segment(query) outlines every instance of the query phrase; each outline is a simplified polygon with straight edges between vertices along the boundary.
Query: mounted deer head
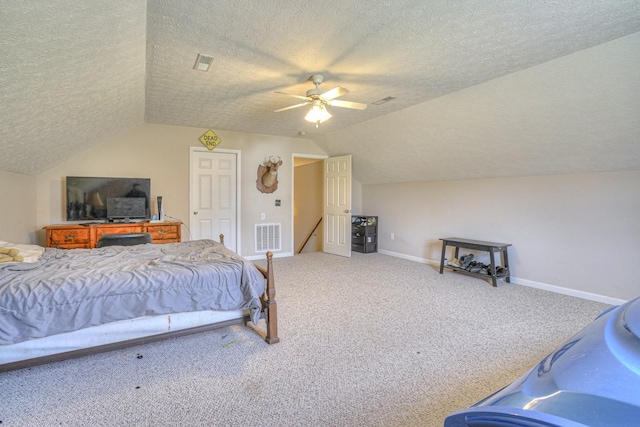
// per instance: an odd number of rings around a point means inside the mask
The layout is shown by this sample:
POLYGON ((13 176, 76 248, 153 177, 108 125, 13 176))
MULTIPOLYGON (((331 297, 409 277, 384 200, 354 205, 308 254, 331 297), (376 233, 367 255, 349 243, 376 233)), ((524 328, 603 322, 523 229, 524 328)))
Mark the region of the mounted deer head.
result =
POLYGON ((278 168, 282 165, 283 162, 279 156, 268 156, 258 168, 257 175, 258 173, 257 188, 264 193, 271 193, 276 191, 278 182, 277 179, 278 168))

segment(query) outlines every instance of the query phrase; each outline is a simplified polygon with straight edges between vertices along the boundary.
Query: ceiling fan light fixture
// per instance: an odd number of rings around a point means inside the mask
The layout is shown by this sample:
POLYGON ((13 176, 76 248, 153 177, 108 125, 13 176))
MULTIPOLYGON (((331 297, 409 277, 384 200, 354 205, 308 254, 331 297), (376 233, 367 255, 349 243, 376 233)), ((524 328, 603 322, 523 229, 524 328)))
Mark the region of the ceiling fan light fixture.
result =
POLYGON ((333 116, 326 109, 327 105, 344 108, 359 110, 363 110, 367 108, 366 104, 348 101, 338 100, 336 99, 350 92, 348 90, 339 86, 323 93, 319 88, 320 83, 324 80, 321 75, 314 75, 309 79, 313 81, 315 88, 306 92, 306 96, 295 95, 279 91, 275 92, 281 94, 304 100, 305 102, 290 106, 274 110, 274 112, 280 112, 312 104, 312 107, 304 119, 315 124, 318 129, 319 124, 327 120, 333 116))
POLYGON ((321 105, 313 105, 313 106, 305 117, 305 120, 316 124, 316 128, 321 123, 327 120, 333 116, 326 110, 325 105, 319 104, 321 105))

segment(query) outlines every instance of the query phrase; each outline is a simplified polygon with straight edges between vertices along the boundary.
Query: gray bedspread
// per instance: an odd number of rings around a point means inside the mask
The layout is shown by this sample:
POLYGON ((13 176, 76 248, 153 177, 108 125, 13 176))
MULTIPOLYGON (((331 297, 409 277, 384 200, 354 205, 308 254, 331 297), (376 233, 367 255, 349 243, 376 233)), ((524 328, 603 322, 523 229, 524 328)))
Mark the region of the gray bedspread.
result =
POLYGON ((0 345, 9 344, 120 320, 152 315, 204 310, 223 310, 250 309, 254 323, 258 321, 261 306, 260 297, 265 290, 266 280, 253 264, 216 242, 209 240, 167 244, 149 244, 133 246, 113 246, 96 249, 79 249, 67 250, 48 248, 36 263, 0 264, 0 345))

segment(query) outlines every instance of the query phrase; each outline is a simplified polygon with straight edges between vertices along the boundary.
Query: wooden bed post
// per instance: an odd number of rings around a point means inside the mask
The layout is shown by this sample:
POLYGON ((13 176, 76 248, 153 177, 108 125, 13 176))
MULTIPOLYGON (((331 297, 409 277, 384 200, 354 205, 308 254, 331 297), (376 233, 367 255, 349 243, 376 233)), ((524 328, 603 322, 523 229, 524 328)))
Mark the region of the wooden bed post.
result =
POLYGON ((277 333, 277 305, 275 299, 276 294, 272 262, 273 253, 270 251, 266 253, 267 259, 267 287, 266 292, 267 298, 265 303, 266 319, 266 339, 267 343, 272 344, 278 343, 280 340, 277 333))
MULTIPOLYGON (((275 300, 275 295, 276 295, 272 261, 273 255, 271 251, 266 252, 267 262, 267 266, 266 270, 256 264, 257 269, 264 275, 267 281, 265 293, 262 298, 264 315, 266 323, 266 342, 270 344, 278 343, 280 340, 277 333, 277 304, 275 300)), ((220 243, 224 245, 224 234, 219 234, 220 243)))

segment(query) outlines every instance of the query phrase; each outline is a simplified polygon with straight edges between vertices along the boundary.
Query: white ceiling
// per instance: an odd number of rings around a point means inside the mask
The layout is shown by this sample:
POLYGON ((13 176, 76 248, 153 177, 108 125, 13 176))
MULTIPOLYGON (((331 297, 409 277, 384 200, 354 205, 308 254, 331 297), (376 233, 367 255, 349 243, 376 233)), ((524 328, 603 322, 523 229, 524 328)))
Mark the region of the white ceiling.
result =
MULTIPOLYGON (((636 0, 578 0, 568 1, 456 0, 355 1, 333 0, 310 2, 287 0, 260 2, 253 0, 215 1, 208 0, 82 1, 53 0, 46 2, 3 2, 0 18, 0 86, 0 150, 0 170, 34 174, 144 122, 288 136, 304 132, 332 155, 360 150, 355 163, 372 168, 382 165, 378 153, 393 138, 409 145, 408 152, 419 150, 414 141, 419 135, 366 136, 366 155, 361 149, 365 142, 356 130, 398 114, 410 114, 417 105, 640 31, 640 2, 636 0), (370 104, 365 111, 329 107, 334 117, 317 128, 303 120, 306 107, 277 113, 273 110, 298 103, 297 99, 273 93, 278 90, 301 95, 314 86, 307 79, 316 72, 325 76, 324 90, 339 85, 351 91, 340 99, 370 104), (215 57, 209 73, 193 70, 198 52, 215 57), (391 95, 398 99, 378 107, 370 103, 391 95)), ((461 179, 469 176, 450 172, 426 177, 416 171, 405 176, 372 177, 361 171, 362 183, 428 179, 461 179)), ((468 177, 493 176, 476 173, 468 177)), ((476 153, 488 147, 474 147, 476 153)), ((552 168, 542 172, 563 172, 552 168)))

